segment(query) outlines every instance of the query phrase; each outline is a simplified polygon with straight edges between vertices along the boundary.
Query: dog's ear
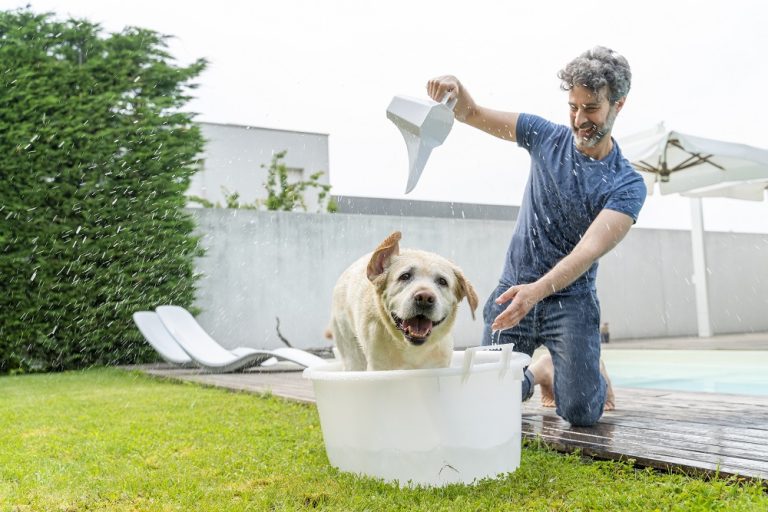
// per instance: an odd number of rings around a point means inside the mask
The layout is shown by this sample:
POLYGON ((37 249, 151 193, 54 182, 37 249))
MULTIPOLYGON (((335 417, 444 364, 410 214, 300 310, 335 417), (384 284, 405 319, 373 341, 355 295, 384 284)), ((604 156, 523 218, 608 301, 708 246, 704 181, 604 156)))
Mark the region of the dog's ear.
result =
POLYGON ((478 305, 478 297, 472 285, 465 277, 459 269, 455 268, 454 272, 457 278, 458 285, 457 286, 457 295, 459 302, 462 298, 466 297, 471 310, 472 319, 475 320, 475 311, 478 305))
POLYGON ((367 268, 367 276, 370 281, 374 281, 375 278, 382 274, 389 265, 390 257, 399 255, 399 241, 401 238, 401 233, 397 230, 387 237, 376 249, 373 253, 369 261, 367 268))

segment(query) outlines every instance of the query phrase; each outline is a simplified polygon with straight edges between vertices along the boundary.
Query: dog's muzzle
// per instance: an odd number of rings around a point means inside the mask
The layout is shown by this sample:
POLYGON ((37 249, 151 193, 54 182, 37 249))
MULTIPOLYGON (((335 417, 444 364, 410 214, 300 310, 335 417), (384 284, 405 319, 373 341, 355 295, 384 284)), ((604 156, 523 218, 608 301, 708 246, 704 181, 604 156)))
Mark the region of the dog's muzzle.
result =
POLYGON ((438 326, 444 319, 435 322, 423 315, 417 315, 407 319, 402 319, 393 313, 390 313, 398 330, 402 332, 405 338, 412 344, 418 346, 426 342, 434 327, 438 326))

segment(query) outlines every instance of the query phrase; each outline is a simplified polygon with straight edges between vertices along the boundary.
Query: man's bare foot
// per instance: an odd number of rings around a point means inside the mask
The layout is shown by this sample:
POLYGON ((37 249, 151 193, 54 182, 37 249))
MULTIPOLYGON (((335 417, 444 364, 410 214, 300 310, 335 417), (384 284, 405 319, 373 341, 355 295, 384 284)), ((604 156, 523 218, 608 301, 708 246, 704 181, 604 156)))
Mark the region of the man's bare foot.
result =
POLYGON ((534 376, 534 385, 539 385, 541 390, 541 402, 543 407, 555 407, 556 403, 554 393, 554 369, 552 359, 550 353, 546 352, 533 363, 528 368, 534 376))
POLYGON ((606 395, 604 407, 604 411, 610 411, 615 409, 615 397, 611 382, 604 363, 601 359, 600 364, 600 371, 606 382, 607 389, 606 390, 606 395))
MULTIPOLYGON (((534 385, 539 385, 541 389, 541 402, 543 407, 556 407, 556 402, 554 392, 554 370, 551 355, 547 352, 528 367, 534 377, 534 385)), ((615 397, 611 382, 604 363, 601 359, 600 364, 600 371, 606 382, 606 396, 604 406, 605 411, 615 410, 615 397)))

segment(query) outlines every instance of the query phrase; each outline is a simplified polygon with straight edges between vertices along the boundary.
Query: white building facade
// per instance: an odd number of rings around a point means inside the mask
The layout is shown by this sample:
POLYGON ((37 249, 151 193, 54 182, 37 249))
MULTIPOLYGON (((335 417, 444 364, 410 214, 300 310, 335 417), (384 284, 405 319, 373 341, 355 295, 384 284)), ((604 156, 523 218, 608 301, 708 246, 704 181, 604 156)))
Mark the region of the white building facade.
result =
MULTIPOLYGON (((239 194, 238 202, 242 204, 252 204, 267 197, 266 183, 270 164, 275 153, 286 151, 285 157, 282 161, 288 169, 288 182, 307 181, 314 172, 323 171, 317 183, 329 184, 329 155, 327 134, 225 124, 209 123, 199 123, 205 141, 202 169, 193 176, 186 195, 199 197, 216 205, 226 206, 226 196, 235 193, 239 194)), ((318 203, 319 188, 309 188, 304 195, 308 212, 317 212, 325 207, 318 203)), ((190 202, 189 207, 198 207, 200 203, 190 202)))

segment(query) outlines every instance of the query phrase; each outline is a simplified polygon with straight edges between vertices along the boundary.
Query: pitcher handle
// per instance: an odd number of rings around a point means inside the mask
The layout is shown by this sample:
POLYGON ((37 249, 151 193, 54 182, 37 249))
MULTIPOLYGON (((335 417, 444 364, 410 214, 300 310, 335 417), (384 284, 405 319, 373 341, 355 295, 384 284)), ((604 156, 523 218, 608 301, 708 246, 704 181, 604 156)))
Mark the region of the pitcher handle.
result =
POLYGON ((502 380, 506 374, 509 368, 512 357, 514 344, 512 343, 501 345, 487 345, 470 347, 465 349, 464 354, 462 373, 462 384, 466 382, 469 377, 473 360, 476 352, 481 351, 501 351, 502 355, 501 360, 501 368, 499 374, 499 379, 502 380))
POLYGON ((451 92, 446 92, 441 102, 443 104, 453 112, 453 110, 457 102, 457 97, 450 97, 451 92))

